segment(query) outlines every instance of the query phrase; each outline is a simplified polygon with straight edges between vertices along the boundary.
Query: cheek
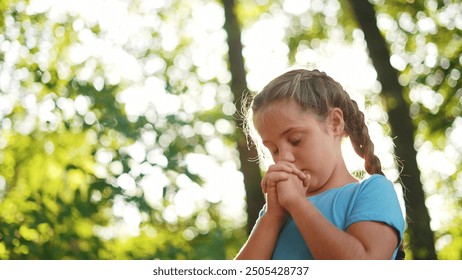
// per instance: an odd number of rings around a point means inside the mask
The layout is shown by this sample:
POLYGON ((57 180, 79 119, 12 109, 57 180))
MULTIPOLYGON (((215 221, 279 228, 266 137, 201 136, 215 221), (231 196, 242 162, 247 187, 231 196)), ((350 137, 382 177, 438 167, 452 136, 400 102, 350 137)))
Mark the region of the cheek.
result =
POLYGON ((323 168, 332 159, 333 155, 333 149, 328 148, 325 143, 319 142, 321 143, 306 143, 305 147, 300 147, 300 161, 309 166, 310 168, 315 169, 323 168))
POLYGON ((297 155, 297 160, 301 166, 305 168, 314 169, 316 169, 316 167, 319 163, 319 154, 318 156, 319 151, 315 148, 309 147, 298 147, 297 150, 298 150, 297 155))

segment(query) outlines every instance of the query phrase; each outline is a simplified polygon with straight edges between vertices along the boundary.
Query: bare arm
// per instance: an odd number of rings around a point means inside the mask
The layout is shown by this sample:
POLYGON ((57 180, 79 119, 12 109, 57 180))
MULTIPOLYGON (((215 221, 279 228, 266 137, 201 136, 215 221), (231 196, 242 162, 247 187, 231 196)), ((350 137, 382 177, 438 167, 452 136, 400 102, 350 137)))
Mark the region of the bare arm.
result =
POLYGON ((270 215, 264 214, 258 221, 245 245, 241 249, 235 259, 238 260, 267 260, 271 259, 278 235, 283 225, 283 221, 279 219, 273 219, 270 215))
POLYGON ((301 181, 295 176, 291 176, 289 180, 278 183, 277 187, 281 195, 278 198, 282 206, 290 213, 301 233, 311 252, 316 259, 390 259, 394 250, 398 244, 398 235, 390 226, 377 222, 360 222, 352 224, 345 232, 336 227, 326 219, 310 201, 306 200, 303 193, 301 181))
POLYGON ((288 209, 303 237, 313 255, 317 259, 391 259, 394 250, 398 244, 398 237, 396 232, 389 226, 385 224, 377 222, 359 222, 351 225, 345 232, 331 224, 309 201, 305 200, 288 209))
POLYGON ((266 259, 271 259, 278 236, 286 220, 287 213, 285 209, 283 209, 279 203, 276 185, 279 182, 287 180, 292 172, 295 172, 297 178, 306 179, 306 176, 295 168, 285 165, 272 165, 262 180, 261 185, 262 191, 266 194, 267 208, 265 213, 257 222, 249 238, 236 257, 236 259, 257 259, 261 260, 266 259))

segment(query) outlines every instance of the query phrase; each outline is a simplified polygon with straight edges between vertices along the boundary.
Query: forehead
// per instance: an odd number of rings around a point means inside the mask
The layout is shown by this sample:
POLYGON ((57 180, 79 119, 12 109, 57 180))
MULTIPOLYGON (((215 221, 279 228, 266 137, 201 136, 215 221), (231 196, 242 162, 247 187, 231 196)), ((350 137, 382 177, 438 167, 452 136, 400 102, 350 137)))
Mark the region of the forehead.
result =
POLYGON ((255 116, 254 121, 256 129, 263 138, 269 133, 275 133, 287 130, 292 127, 296 127, 310 125, 311 122, 315 121, 315 118, 313 114, 302 110, 296 103, 288 101, 278 101, 269 105, 264 109, 258 112, 255 116))
POLYGON ((287 101, 275 101, 259 111, 255 116, 255 120, 258 122, 265 122, 265 120, 273 118, 278 116, 287 119, 291 119, 295 120, 301 117, 302 111, 298 105, 293 102, 287 101))

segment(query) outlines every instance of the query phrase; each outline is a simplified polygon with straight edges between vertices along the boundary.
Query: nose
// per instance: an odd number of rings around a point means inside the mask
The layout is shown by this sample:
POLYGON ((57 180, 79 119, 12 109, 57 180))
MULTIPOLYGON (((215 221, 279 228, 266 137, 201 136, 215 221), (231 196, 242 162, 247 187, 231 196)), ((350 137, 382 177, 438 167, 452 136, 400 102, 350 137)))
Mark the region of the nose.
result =
POLYGON ((289 148, 284 148, 286 149, 282 149, 279 151, 279 155, 278 160, 281 161, 291 162, 295 162, 295 157, 291 149, 289 148))

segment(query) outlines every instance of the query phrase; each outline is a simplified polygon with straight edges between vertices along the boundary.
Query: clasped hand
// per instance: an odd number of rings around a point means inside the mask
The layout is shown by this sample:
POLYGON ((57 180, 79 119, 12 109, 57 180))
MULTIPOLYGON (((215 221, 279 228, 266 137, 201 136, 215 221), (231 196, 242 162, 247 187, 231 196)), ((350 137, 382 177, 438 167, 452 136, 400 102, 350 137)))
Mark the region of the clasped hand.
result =
POLYGON ((310 179, 310 175, 301 171, 293 164, 289 162, 280 161, 277 163, 270 166, 261 183, 262 190, 267 196, 267 213, 273 215, 283 218, 289 210, 290 206, 302 200, 306 200, 306 195, 309 185, 310 179))

